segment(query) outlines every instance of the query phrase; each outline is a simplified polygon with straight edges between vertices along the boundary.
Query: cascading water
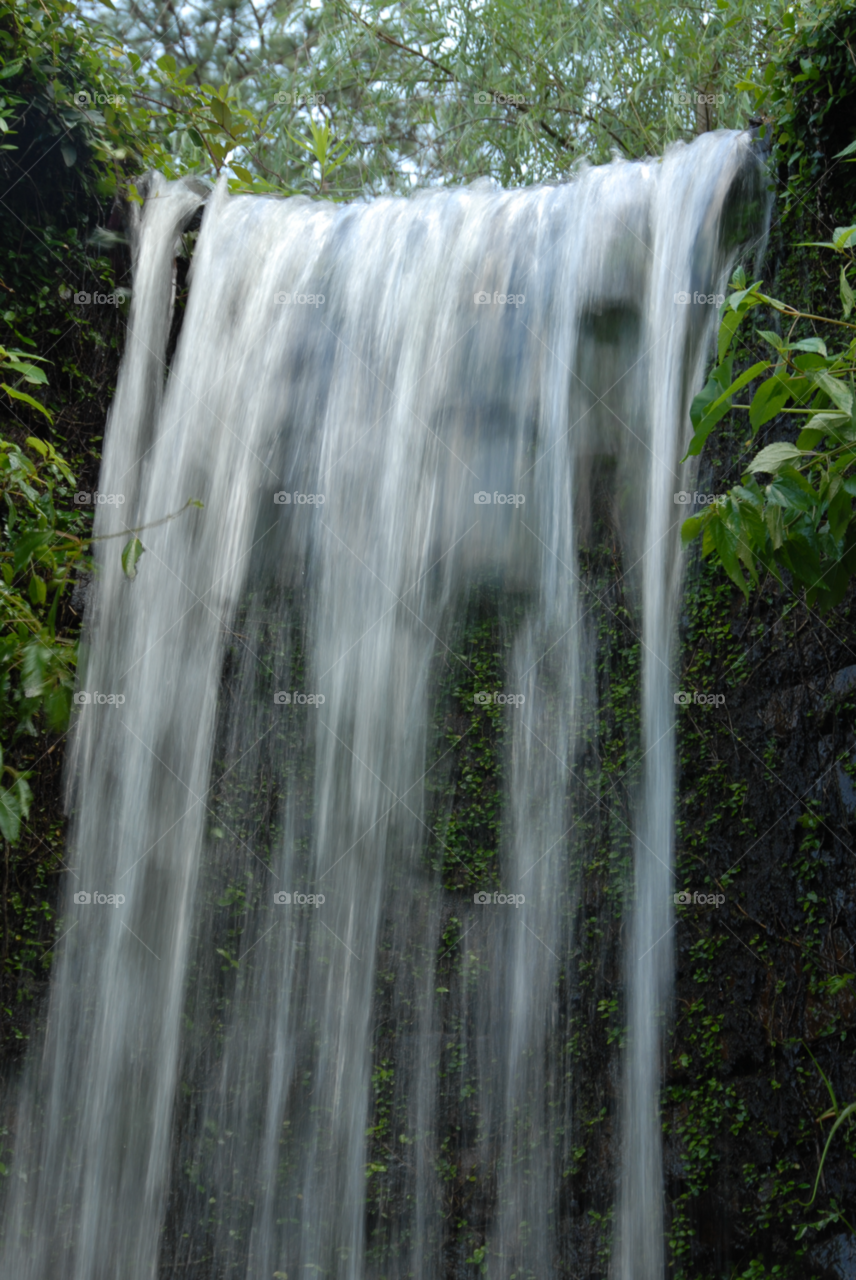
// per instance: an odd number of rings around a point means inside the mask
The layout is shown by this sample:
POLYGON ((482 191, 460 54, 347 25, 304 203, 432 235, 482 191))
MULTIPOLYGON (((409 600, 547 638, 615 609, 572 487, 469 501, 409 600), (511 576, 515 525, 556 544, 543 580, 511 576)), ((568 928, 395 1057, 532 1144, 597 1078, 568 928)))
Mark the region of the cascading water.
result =
POLYGON ((123 577, 116 541, 101 541, 81 689, 124 695, 122 706, 92 699, 77 721, 67 923, 53 980, 43 1050, 21 1080, 2 1275, 28 1280, 151 1280, 155 1276, 421 1277, 477 1273, 448 1257, 440 1207, 443 1140, 437 1074, 459 1072, 473 1129, 461 1138, 478 1170, 489 1276, 507 1280, 569 1274, 558 1209, 574 1090, 557 1052, 577 899, 569 836, 575 817, 572 777, 593 660, 577 552, 596 459, 611 458, 625 566, 642 608, 643 773, 635 829, 635 882, 626 961, 627 1022, 615 1277, 660 1280, 665 1270, 658 1102, 662 1024, 671 975, 673 732, 672 641, 680 579, 678 490, 692 488, 686 452, 689 402, 699 380, 716 307, 689 298, 720 292, 733 258, 766 224, 763 171, 748 135, 717 132, 654 161, 583 170, 568 184, 504 193, 487 184, 353 206, 232 195, 220 185, 206 203, 179 346, 163 388, 176 238, 202 201, 187 185, 152 180, 139 229, 131 329, 106 441, 100 489, 126 501, 99 509, 97 534, 147 526, 136 581, 123 577), (428 852, 450 748, 432 728, 439 672, 448 671, 503 718, 508 744, 497 879, 484 906, 461 888, 451 943, 440 941, 451 895, 428 852), (398 1115, 395 1204, 367 1231, 366 1130, 371 1120, 373 1051, 389 1043, 398 1115), (458 645, 462 619, 482 591, 500 600, 508 662, 486 691, 458 645), (461 958, 455 989, 438 989, 438 960, 451 946, 461 958), (444 1029, 453 1023, 466 1064, 450 1062, 444 1029), (119 906, 71 900, 74 893, 124 896, 119 906), (163 524, 192 497, 205 504, 163 524))

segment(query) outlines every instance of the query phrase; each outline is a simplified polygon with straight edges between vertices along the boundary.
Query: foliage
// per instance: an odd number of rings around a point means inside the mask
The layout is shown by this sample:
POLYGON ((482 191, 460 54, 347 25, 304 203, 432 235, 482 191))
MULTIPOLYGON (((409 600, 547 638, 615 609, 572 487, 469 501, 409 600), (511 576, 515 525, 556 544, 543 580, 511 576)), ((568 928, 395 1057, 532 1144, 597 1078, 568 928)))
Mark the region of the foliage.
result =
MULTIPOLYGON (((748 286, 741 270, 732 283, 734 291, 726 301, 718 342, 718 362, 690 410, 695 433, 688 454, 698 455, 711 432, 732 407, 748 412, 751 438, 782 413, 805 416, 795 443, 779 440, 767 444, 748 462, 742 481, 707 510, 686 520, 681 531, 685 542, 702 536, 702 555, 714 554, 748 600, 751 586, 758 588, 760 567, 780 581, 785 571, 806 591, 807 602, 825 612, 841 601, 856 567, 856 525, 852 500, 856 494, 856 409, 852 376, 856 342, 856 324, 810 316, 760 291, 760 281, 748 286), (743 318, 760 305, 792 321, 788 334, 762 329, 758 335, 775 354, 753 362, 746 350, 735 355, 730 348, 743 318), (841 328, 850 339, 846 348, 831 351, 820 336, 794 340, 795 325, 804 318, 841 328), (734 395, 761 378, 749 404, 734 404, 734 395), (759 484, 756 475, 771 476, 768 484, 759 484), (734 378, 735 361, 742 371, 734 378)), ((841 299, 845 318, 852 313, 854 295, 847 275, 852 269, 856 226, 837 229, 829 245, 845 259, 840 271, 841 299)))
POLYGON ((660 152, 668 143, 714 127, 746 127, 754 92, 737 86, 740 78, 760 79, 771 38, 778 33, 785 6, 777 0, 719 0, 714 12, 644 0, 569 6, 553 0, 529 8, 504 0, 483 0, 474 7, 456 0, 424 0, 408 5, 350 4, 345 0, 300 0, 257 6, 249 0, 223 0, 164 9, 153 0, 118 0, 110 30, 135 53, 155 83, 165 54, 189 84, 223 83, 247 111, 262 119, 274 108, 273 127, 247 168, 265 177, 274 172, 290 187, 296 158, 288 143, 298 113, 304 112, 353 148, 332 189, 347 195, 408 191, 412 185, 465 181, 484 174, 514 185, 563 176, 578 158, 607 161, 614 152, 631 158, 660 152))
MULTIPOLYGON (((62 730, 68 719, 76 658, 76 641, 58 632, 57 615, 61 597, 84 558, 85 541, 82 537, 84 518, 78 509, 67 510, 58 499, 67 497, 73 485, 72 473, 53 445, 31 436, 23 447, 0 436, 0 497, 3 503, 4 538, 0 558, 0 717, 7 748, 23 733, 35 734, 34 718, 43 717, 49 729, 62 730)), ((31 797, 25 774, 3 763, 0 744, 0 767, 14 779, 0 794, 0 831, 11 844, 18 840, 21 821, 27 817, 31 797)), ((40 358, 0 347, 0 377, 18 374, 19 380, 35 386, 46 384, 46 374, 33 361, 40 358)), ((47 410, 29 394, 2 381, 2 387, 12 399, 28 403, 51 419, 47 410)))
MULTIPOLYGON (((856 1102, 842 1107, 839 1103, 828 1077, 824 1074, 811 1053, 807 1049, 829 1095, 832 1106, 818 1118, 818 1123, 828 1119, 834 1119, 834 1123, 828 1135, 821 1157, 811 1197, 802 1207, 810 1207, 815 1201, 829 1148, 836 1133, 847 1122, 851 1128, 853 1121, 852 1117, 856 1114, 856 1102)), ((832 1221, 842 1221, 851 1233, 856 1234, 856 1229, 847 1220, 832 1197, 830 1210, 820 1223, 806 1224, 795 1229, 798 1241, 810 1229, 824 1228, 832 1221)))
POLYGON ((853 175, 840 170, 839 154, 854 138, 853 104, 856 93, 856 10, 845 0, 830 2, 811 1, 782 11, 777 34, 760 77, 748 73, 737 87, 752 97, 754 112, 770 126, 774 160, 779 165, 782 182, 782 213, 797 212, 803 201, 810 198, 815 205, 826 192, 834 173, 837 188, 849 184, 852 199, 853 175))

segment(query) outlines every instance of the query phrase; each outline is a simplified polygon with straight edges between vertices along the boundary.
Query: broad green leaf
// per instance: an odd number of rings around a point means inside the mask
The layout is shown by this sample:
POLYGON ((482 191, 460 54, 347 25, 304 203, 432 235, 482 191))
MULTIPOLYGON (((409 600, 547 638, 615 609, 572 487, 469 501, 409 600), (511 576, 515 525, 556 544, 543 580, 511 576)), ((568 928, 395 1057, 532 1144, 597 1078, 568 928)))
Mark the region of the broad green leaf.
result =
POLYGON ((10 844, 14 844, 19 838, 21 822, 28 817, 32 796, 29 786, 23 777, 18 777, 8 789, 0 788, 0 832, 10 844))
POLYGON ((739 312, 732 310, 727 310, 721 322, 718 338, 717 353, 720 364, 725 357, 743 317, 739 312))
POLYGON ((779 550, 783 544, 785 531, 784 526, 784 516, 782 507, 771 503, 765 508, 764 518, 774 551, 779 550))
POLYGON ((740 589, 748 600, 749 588, 740 567, 737 554, 738 548, 738 536, 719 516, 718 509, 713 514, 710 523, 710 530, 714 546, 729 577, 740 589))
POLYGON ((40 550, 47 546, 52 536, 52 530, 48 529, 26 532, 13 546, 13 566, 16 574, 28 564, 31 558, 40 550))
POLYGON ((719 379, 712 377, 703 390, 694 400, 689 413, 695 429, 695 433, 686 457, 697 456, 700 452, 707 437, 719 421, 731 409, 731 397, 755 378, 761 372, 770 367, 770 362, 761 360, 746 370, 721 393, 719 379))
POLYGON ((856 240, 856 225, 852 225, 848 227, 837 227, 834 232, 832 243, 834 248, 841 250, 852 246, 856 240))
POLYGON ((812 337, 790 344, 790 350, 796 351, 800 351, 819 354, 824 357, 827 357, 827 347, 823 340, 816 337, 812 337))
POLYGON ((45 603, 47 591, 46 585, 43 579, 34 574, 30 580, 28 592, 32 603, 37 605, 45 603))
POLYGON ((128 578, 132 581, 136 576, 136 566, 139 559, 144 551, 143 545, 136 536, 127 543, 122 552, 121 561, 123 570, 128 578))
POLYGON ((835 378, 825 371, 817 371, 811 375, 814 381, 827 395, 840 410, 850 416, 853 411, 853 395, 849 387, 842 381, 835 378))
POLYGON ((760 385, 752 400, 749 414, 751 426, 754 434, 766 423, 781 412, 792 396, 792 390, 788 379, 782 378, 779 374, 775 374, 760 385))
POLYGON ((841 540, 850 522, 852 515, 852 499, 842 484, 830 502, 827 513, 830 531, 837 542, 841 540))
POLYGON ((845 267, 842 267, 840 274, 840 293, 844 317, 848 319, 853 309, 854 301, 854 292, 849 283, 846 277, 845 267))
POLYGON ((254 180, 252 173, 243 166, 231 160, 230 167, 238 178, 245 183, 252 184, 254 180))
POLYGON ((687 543, 691 541, 695 538, 702 532, 707 518, 706 513, 690 517, 684 520, 681 527, 681 536, 682 542, 687 543))
POLYGON ((12 398, 26 403, 46 416, 52 424, 53 418, 50 412, 41 404, 26 393, 14 389, 4 383, 0 385, 12 398))
POLYGON ((748 470, 752 472, 762 472, 770 474, 775 474, 783 464, 805 456, 803 450, 789 443, 779 442, 767 446, 758 453, 749 465, 748 470))

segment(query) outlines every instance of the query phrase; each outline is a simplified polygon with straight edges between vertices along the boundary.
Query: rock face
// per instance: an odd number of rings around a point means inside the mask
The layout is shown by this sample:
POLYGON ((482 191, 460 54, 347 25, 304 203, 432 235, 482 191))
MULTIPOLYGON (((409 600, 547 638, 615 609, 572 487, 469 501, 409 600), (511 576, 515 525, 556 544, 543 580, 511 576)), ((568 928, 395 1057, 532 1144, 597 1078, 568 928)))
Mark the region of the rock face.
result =
MULTIPOLYGON (((829 1148, 817 1197, 808 1209, 826 1137, 834 1120, 819 1118, 856 1100, 856 995, 856 858, 853 851, 856 676, 850 605, 823 622, 783 594, 764 604, 736 663, 751 674, 728 689, 725 709, 710 712, 704 725, 684 723, 681 756, 681 833, 677 859, 693 883, 720 885, 725 901, 715 909, 684 911, 677 932, 678 970, 675 1031, 665 1098, 672 1174, 669 1190, 675 1225, 690 1230, 684 1257, 687 1275, 743 1274, 753 1260, 792 1269, 792 1275, 845 1276, 851 1256, 840 1234, 856 1200, 856 1166, 841 1129, 829 1148)), ((734 679, 734 652, 726 639, 710 666, 714 679, 734 679)), ((745 629, 739 614, 731 631, 745 629)))

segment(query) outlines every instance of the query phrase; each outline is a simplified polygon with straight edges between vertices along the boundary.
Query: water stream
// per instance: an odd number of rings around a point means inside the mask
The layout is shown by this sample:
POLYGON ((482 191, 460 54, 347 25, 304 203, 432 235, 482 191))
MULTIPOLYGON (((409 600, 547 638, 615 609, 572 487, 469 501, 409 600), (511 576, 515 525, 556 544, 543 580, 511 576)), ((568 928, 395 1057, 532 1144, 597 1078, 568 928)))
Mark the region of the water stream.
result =
POLYGON ((577 567, 594 470, 608 460, 624 572, 640 608, 642 644, 642 758, 622 999, 628 1026, 616 1160, 615 1280, 661 1280, 666 1270, 658 1092, 672 968, 675 631, 681 572, 679 491, 693 490, 693 468, 680 462, 717 308, 732 262, 765 226, 764 172, 748 135, 717 132, 658 160, 582 169, 569 183, 504 192, 486 183, 355 205, 231 195, 221 184, 206 201, 177 352, 165 377, 176 240, 203 200, 189 185, 152 178, 138 231, 131 327, 106 439, 99 491, 125 498, 98 508, 97 533, 147 526, 135 581, 122 574, 119 539, 98 543, 99 575, 90 597, 70 779, 72 814, 64 920, 43 1038, 20 1083, 1 1275, 23 1280, 152 1280, 157 1277, 332 1277, 347 1280, 478 1275, 477 1264, 451 1261, 442 1180, 447 1120, 439 1103, 439 1072, 459 1072, 469 1119, 456 1139, 477 1176, 490 1280, 545 1280, 570 1273, 559 1209, 575 1085, 558 1053, 579 880, 568 834, 576 820, 572 773, 592 677, 591 607, 577 567), (451 672, 468 703, 501 716, 506 747, 498 864, 479 903, 466 867, 457 896, 438 865, 438 799, 452 747, 434 732, 438 673, 451 672), (389 1138, 396 1193, 382 1221, 367 1225, 367 1135, 382 1078, 400 1126, 389 1138), (506 661, 488 688, 462 652, 462 621, 487 597, 500 602, 506 661), (454 988, 444 989, 437 966, 450 947, 460 960, 454 988), (460 1062, 449 1060, 448 1030, 454 1026, 460 1062), (193 498, 205 504, 159 525, 193 498), (458 931, 444 944, 451 902, 458 931))

